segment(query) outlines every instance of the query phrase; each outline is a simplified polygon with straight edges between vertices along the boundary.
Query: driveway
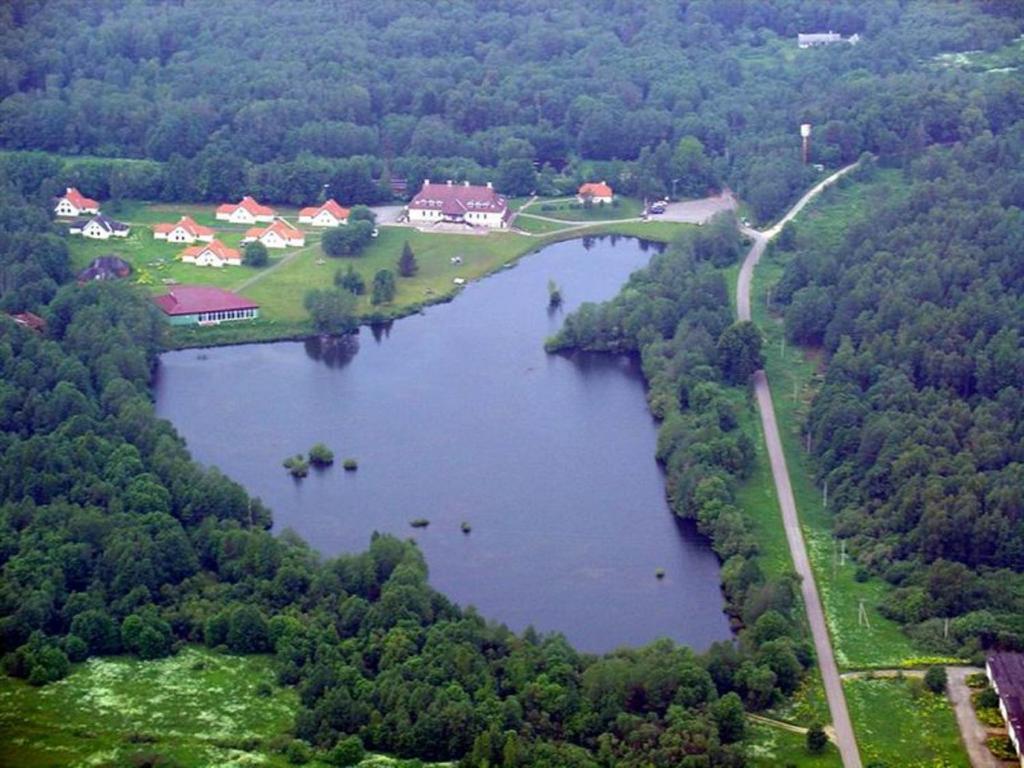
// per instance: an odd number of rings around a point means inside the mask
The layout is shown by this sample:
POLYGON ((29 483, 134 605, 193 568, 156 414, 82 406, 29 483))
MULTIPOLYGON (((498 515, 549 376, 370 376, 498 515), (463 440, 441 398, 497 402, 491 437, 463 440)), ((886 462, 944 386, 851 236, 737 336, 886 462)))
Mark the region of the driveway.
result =
POLYGON ((398 223, 399 216, 403 213, 405 206, 399 205, 387 205, 385 206, 372 206, 371 209, 377 216, 377 223, 384 225, 398 223))
POLYGON ((985 726, 978 720, 970 699, 971 690, 966 683, 967 676, 984 671, 978 667, 950 666, 947 670, 947 685, 948 695, 954 709, 962 740, 966 748, 973 768, 1000 768, 1014 764, 998 760, 988 749, 986 745, 987 732, 985 726))
POLYGON ((669 203, 664 213, 651 217, 655 220, 660 220, 698 224, 702 224, 710 219, 715 215, 723 211, 736 210, 737 202, 731 192, 723 192, 721 195, 694 200, 669 203))

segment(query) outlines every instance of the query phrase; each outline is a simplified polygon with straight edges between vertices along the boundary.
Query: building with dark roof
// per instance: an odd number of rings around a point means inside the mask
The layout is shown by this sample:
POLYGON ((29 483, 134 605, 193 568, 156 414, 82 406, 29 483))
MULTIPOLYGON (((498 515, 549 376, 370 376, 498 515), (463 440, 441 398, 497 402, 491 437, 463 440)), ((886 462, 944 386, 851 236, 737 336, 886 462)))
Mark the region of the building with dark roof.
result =
POLYGON ((490 183, 485 186, 472 185, 467 182, 456 184, 450 180, 443 184, 432 183, 427 179, 421 189, 413 198, 408 207, 409 221, 413 223, 435 224, 453 224, 489 228, 506 228, 510 217, 510 210, 506 198, 495 191, 490 183))
POLYGON ((79 283, 89 282, 95 280, 108 280, 121 279, 130 275, 132 271, 131 265, 123 259, 113 254, 109 254, 94 259, 87 268, 78 273, 77 279, 79 283))
POLYGON ((259 305, 252 301, 230 291, 210 286, 176 286, 166 294, 154 297, 153 301, 164 313, 169 323, 173 325, 215 325, 224 322, 255 319, 259 316, 259 305))
POLYGON ((69 227, 69 234, 79 234, 88 238, 105 240, 111 237, 127 237, 130 232, 130 226, 100 213, 87 220, 82 219, 72 223, 69 227))
POLYGON ((986 673, 999 698, 999 709, 1007 725, 1009 738, 1017 752, 1022 768, 1024 768, 1024 717, 1024 654, 1011 652, 994 652, 988 656, 986 663, 986 673))

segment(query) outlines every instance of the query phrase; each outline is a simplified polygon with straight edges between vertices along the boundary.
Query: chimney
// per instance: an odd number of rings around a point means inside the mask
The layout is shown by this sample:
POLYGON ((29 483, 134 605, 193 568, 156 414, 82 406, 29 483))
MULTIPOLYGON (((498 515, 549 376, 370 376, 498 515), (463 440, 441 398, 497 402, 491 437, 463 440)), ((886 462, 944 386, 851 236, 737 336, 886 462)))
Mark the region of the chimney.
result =
POLYGON ((453 185, 453 180, 449 179, 447 181, 447 186, 449 186, 449 187, 453 185))
POLYGON ((492 182, 488 181, 485 186, 489 189, 493 189, 493 187, 492 182))
POLYGON ((463 184, 465 187, 469 187, 470 186, 470 182, 467 180, 466 179, 463 183, 463 184))
POLYGON ((429 186, 431 183, 429 178, 425 178, 427 179, 424 179, 424 184, 425 186, 429 186))

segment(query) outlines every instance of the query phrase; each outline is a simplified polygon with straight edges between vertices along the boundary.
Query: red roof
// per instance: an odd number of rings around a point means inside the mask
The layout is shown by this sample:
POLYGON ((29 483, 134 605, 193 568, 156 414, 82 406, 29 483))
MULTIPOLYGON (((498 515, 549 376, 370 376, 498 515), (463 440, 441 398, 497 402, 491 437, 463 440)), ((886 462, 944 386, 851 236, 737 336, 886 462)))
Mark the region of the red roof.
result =
POLYGON ((245 237, 257 239, 270 232, 273 231, 286 240, 297 239, 304 239, 303 233, 284 219, 278 219, 266 227, 253 227, 247 230, 245 237))
POLYGON ((173 316, 187 315, 208 312, 247 309, 257 309, 259 305, 243 297, 226 290, 210 286, 177 286, 167 294, 155 297, 152 299, 165 314, 173 316))
POLYGON ((578 192, 578 196, 607 197, 613 197, 613 190, 605 181, 600 182, 589 182, 581 185, 578 192))
POLYGON ((31 312, 26 311, 21 313, 15 313, 10 315, 16 323, 38 332, 44 332, 46 328, 46 321, 41 317, 31 312))
POLYGON ((319 207, 309 207, 301 209, 299 213, 299 217, 308 217, 312 218, 318 215, 321 211, 325 210, 332 214, 337 220, 344 220, 348 218, 350 210, 341 206, 333 199, 329 199, 319 207))
POLYGON ((182 227, 194 237, 200 237, 213 235, 215 230, 196 223, 191 217, 183 216, 176 224, 160 223, 153 226, 154 233, 161 233, 168 234, 178 227, 182 227))
POLYGON ((75 187, 68 187, 64 196, 72 205, 79 209, 98 209, 99 205, 98 201, 88 198, 83 195, 75 187))
POLYGON ((465 184, 455 184, 451 183, 439 184, 426 181, 420 191, 409 204, 410 209, 442 210, 445 214, 459 214, 470 212, 506 213, 507 209, 507 200, 490 187, 465 184))
POLYGON ((184 256, 197 257, 206 251, 210 251, 222 260, 240 260, 241 256, 240 251, 229 247, 215 239, 207 244, 199 246, 193 246, 185 249, 182 254, 184 256))
POLYGON ((246 209, 252 216, 271 216, 275 215, 275 211, 271 208, 258 203, 255 199, 250 196, 244 196, 240 202, 232 204, 230 203, 220 205, 216 210, 217 213, 232 213, 240 207, 246 209))

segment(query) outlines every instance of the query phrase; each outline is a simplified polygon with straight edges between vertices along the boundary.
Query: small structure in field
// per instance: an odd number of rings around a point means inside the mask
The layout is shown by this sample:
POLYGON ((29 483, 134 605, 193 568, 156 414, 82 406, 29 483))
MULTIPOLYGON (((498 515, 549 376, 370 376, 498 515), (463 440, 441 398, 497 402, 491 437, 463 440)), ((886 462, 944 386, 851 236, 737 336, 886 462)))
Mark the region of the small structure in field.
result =
POLYGON ((611 204, 614 198, 614 194, 612 188, 604 181, 599 182, 587 182, 581 185, 577 194, 577 199, 579 203, 583 204, 589 201, 595 204, 611 204))
POLYGON ((305 237, 302 232, 283 219, 277 219, 267 227, 254 227, 249 229, 242 240, 243 244, 258 241, 269 249, 281 249, 289 246, 300 247, 305 245, 305 237))
POLYGON ((216 325, 220 323, 256 319, 259 315, 259 305, 252 301, 230 291, 210 286, 177 286, 166 294, 154 297, 153 301, 164 313, 169 323, 173 325, 216 325))
POLYGON ((229 203, 218 206, 215 213, 215 219, 225 221, 237 224, 252 224, 260 222, 272 222, 277 214, 273 209, 259 203, 250 196, 244 196, 242 200, 237 203, 229 203))
POLYGON ((995 651, 988 656, 985 668, 986 674, 999 698, 999 709, 1007 725, 1008 736, 1016 751, 1022 768, 1024 768, 1024 654, 1012 652, 995 651))
POLYGON ((507 227, 511 212, 505 197, 497 193, 489 181, 486 186, 472 185, 467 181, 461 184, 456 184, 449 180, 444 184, 431 183, 429 178, 408 205, 408 220, 414 224, 455 224, 478 228, 498 229, 507 227))
POLYGON ((100 206, 99 202, 83 195, 75 187, 67 187, 64 195, 56 199, 54 210, 56 216, 64 218, 72 218, 90 214, 98 214, 100 206))
POLYGON ((176 223, 161 223, 154 225, 153 230, 154 239, 175 243, 193 244, 198 241, 208 243, 214 241, 215 231, 211 228, 200 225, 190 217, 184 216, 176 223))
POLYGON ((101 214, 97 214, 90 219, 74 221, 69 227, 69 234, 79 234, 86 238, 104 240, 114 237, 127 237, 130 232, 130 226, 101 214))
POLYGON ((347 225, 350 211, 339 204, 333 199, 329 199, 320 206, 303 208, 300 210, 298 220, 300 224, 307 224, 317 227, 336 227, 342 225, 347 225))
POLYGON ((181 260, 186 263, 190 263, 199 266, 209 266, 217 268, 225 266, 242 266, 242 256, 240 251, 229 247, 214 238, 211 242, 203 245, 192 246, 184 250, 181 255, 181 260))
POLYGON ((116 255, 111 254, 98 257, 91 262, 87 268, 78 273, 77 280, 80 284, 97 280, 111 280, 127 278, 133 270, 128 262, 116 255))

